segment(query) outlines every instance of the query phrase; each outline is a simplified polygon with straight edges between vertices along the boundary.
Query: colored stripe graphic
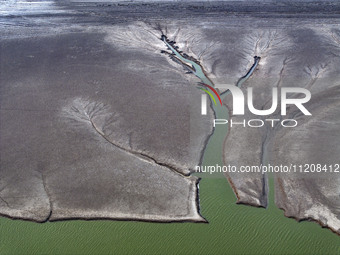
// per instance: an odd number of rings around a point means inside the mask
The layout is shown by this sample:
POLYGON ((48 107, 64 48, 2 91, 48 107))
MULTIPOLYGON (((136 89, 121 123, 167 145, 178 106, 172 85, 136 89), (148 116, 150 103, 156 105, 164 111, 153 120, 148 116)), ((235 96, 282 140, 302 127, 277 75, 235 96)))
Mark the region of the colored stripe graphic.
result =
POLYGON ((209 94, 210 98, 211 97, 215 104, 216 106, 216 101, 213 96, 208 90, 202 88, 198 88, 204 91, 208 94, 209 94))
POLYGON ((218 98, 220 102, 220 103, 222 107, 222 102, 220 97, 215 89, 211 86, 204 83, 199 83, 207 87, 215 93, 215 94, 218 98))

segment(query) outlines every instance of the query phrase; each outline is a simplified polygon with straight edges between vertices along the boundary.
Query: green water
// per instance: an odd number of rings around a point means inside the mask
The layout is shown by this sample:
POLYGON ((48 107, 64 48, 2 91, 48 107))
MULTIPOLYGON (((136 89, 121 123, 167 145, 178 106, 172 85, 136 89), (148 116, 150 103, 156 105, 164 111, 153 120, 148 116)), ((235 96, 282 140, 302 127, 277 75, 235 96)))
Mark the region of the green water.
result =
MULTIPOLYGON (((262 254, 266 253, 275 254, 340 254, 340 237, 328 230, 321 228, 318 224, 311 222, 304 222, 298 223, 294 220, 283 217, 283 212, 274 205, 273 191, 270 195, 269 209, 257 208, 235 204, 235 197, 226 179, 220 175, 201 174, 202 179, 200 185, 201 214, 208 220, 210 224, 198 223, 155 223, 112 221, 73 221, 38 223, 0 218, 0 254, 132 254, 262 254)), ((216 150, 217 146, 221 146, 221 140, 218 134, 223 134, 224 130, 217 128, 215 134, 212 138, 206 151, 204 160, 205 164, 213 164, 220 159, 216 150)), ((273 190, 273 183, 271 179, 270 184, 270 190, 273 190)))
POLYGON ((294 219, 285 218, 282 212, 271 203, 268 209, 263 209, 235 204, 235 197, 225 178, 206 178, 201 181, 201 205, 202 213, 208 220, 210 224, 196 223, 172 223, 168 224, 136 222, 94 221, 72 221, 45 223, 43 224, 0 218, 0 254, 227 254, 235 254, 240 253, 245 254, 261 254, 265 253, 276 254, 340 254, 340 237, 336 235, 327 229, 323 229, 317 224, 310 222, 297 223, 294 219))
MULTIPOLYGON (((196 223, 155 223, 112 221, 74 221, 50 222, 41 224, 32 222, 0 218, 0 254, 133 254, 272 254, 340 254, 340 237, 328 230, 321 228, 318 224, 311 222, 304 222, 298 223, 294 220, 283 217, 283 212, 274 206, 274 194, 270 191, 269 207, 265 209, 235 204, 236 198, 225 177, 221 174, 196 174, 202 177, 200 184, 200 202, 202 215, 208 220, 210 224, 196 223)), ((225 127, 218 126, 210 140, 204 156, 204 165, 222 164, 221 155, 224 137, 226 133, 225 127)), ((216 115, 227 119, 227 110, 216 105, 216 115)), ((196 75, 201 76, 204 83, 211 84, 201 69, 196 75)), ((269 179, 269 187, 273 191, 273 180, 269 179)), ((191 61, 191 65, 197 64, 191 61)))

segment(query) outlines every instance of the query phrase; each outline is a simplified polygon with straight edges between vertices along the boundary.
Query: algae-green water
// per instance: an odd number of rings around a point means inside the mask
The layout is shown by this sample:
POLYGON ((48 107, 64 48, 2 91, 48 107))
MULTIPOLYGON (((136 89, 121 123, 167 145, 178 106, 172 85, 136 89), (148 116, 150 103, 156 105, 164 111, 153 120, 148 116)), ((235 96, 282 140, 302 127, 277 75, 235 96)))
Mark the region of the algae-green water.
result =
MULTIPOLYGON (((154 223, 104 220, 88 221, 80 220, 38 223, 0 218, 0 255, 13 254, 17 255, 24 254, 186 254, 319 254, 340 254, 340 236, 337 235, 313 222, 300 222, 284 217, 283 212, 274 205, 273 180, 270 179, 270 194, 269 205, 267 209, 235 204, 236 198, 225 177, 221 174, 195 174, 202 177, 200 184, 200 201, 201 213, 209 222, 208 224, 202 223, 154 223)), ((224 124, 215 129, 214 135, 210 139, 204 155, 204 165, 222 165, 221 155, 223 140, 227 131, 224 124)), ((217 116, 228 116, 227 109, 217 106, 215 109, 217 116)))
POLYGON ((210 224, 196 223, 155 223, 112 221, 80 221, 49 222, 42 224, 18 220, 12 220, 4 218, 0 218, 0 254, 153 254, 293 254, 340 254, 340 237, 328 230, 321 228, 318 224, 311 222, 302 222, 298 223, 294 220, 284 217, 282 211, 278 209, 271 203, 268 209, 255 208, 248 206, 235 204, 235 197, 224 178, 206 178, 201 181, 201 205, 202 213, 208 220, 210 224))
MULTIPOLYGON (((340 254, 340 236, 337 235, 313 222, 300 222, 284 217, 282 211, 275 207, 273 200, 273 192, 270 192, 269 208, 265 209, 235 204, 235 196, 226 179, 220 175, 210 175, 204 174, 200 183, 201 214, 210 222, 208 224, 200 223, 156 223, 113 221, 108 220, 88 221, 81 220, 39 223, 4 218, 0 218, 0 254, 132 254, 266 254, 340 254)), ((215 145, 221 144, 219 136, 213 136, 205 155, 206 165, 210 161, 215 163, 216 149, 215 145)), ((273 191, 273 184, 271 180, 269 189, 273 191)), ((223 130, 216 130, 217 133, 223 130)))

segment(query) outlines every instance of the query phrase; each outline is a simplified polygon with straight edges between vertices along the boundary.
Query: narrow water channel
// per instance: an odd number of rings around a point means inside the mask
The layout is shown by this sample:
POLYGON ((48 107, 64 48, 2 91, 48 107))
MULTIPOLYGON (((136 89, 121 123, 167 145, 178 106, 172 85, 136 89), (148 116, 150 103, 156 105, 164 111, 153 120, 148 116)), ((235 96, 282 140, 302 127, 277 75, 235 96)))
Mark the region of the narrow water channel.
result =
MULTIPOLYGON (((214 128, 214 131, 207 144, 204 153, 202 165, 206 166, 213 165, 223 165, 223 149, 224 141, 228 133, 228 125, 219 125, 214 128)), ((203 84, 206 84, 212 87, 215 87, 215 84, 209 79, 205 73, 203 68, 198 62, 193 60, 191 57, 186 55, 179 52, 178 47, 175 46, 175 42, 170 42, 165 35, 162 35, 161 39, 172 53, 176 56, 179 61, 192 72, 195 76, 199 78, 203 84)), ((216 119, 229 119, 229 111, 225 105, 215 104, 211 103, 216 119)), ((239 79, 235 86, 241 87, 244 82, 250 77, 256 68, 260 60, 260 57, 256 56, 254 58, 254 63, 246 74, 239 79)), ((229 91, 225 91, 220 94, 222 101, 228 95, 229 91)))

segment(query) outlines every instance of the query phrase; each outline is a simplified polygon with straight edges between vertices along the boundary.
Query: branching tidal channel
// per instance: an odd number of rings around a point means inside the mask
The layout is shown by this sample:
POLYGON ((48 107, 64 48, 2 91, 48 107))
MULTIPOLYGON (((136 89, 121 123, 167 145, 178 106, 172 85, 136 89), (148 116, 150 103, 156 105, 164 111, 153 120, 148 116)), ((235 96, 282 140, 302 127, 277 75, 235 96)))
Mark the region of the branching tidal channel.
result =
MULTIPOLYGON (((162 53, 166 54, 175 62, 180 64, 191 73, 197 77, 202 81, 197 85, 202 86, 210 87, 214 88, 215 84, 208 78, 201 64, 197 60, 190 56, 185 53, 181 52, 175 42, 168 39, 166 35, 162 35, 161 39, 167 47, 170 52, 166 51, 162 51, 162 53)), ((213 164, 223 165, 222 155, 224 140, 228 136, 229 129, 223 128, 214 128, 213 132, 205 147, 206 149, 204 153, 205 155, 207 148, 213 148, 215 155, 219 155, 214 160, 213 164)), ((213 109, 214 113, 216 119, 229 119, 229 109, 222 103, 225 97, 229 94, 230 90, 226 90, 221 92, 217 89, 216 90, 218 91, 222 101, 220 105, 214 105, 211 101, 211 108, 213 109)), ((240 87, 246 82, 256 69, 257 66, 261 58, 258 56, 254 56, 254 62, 253 64, 246 74, 239 79, 235 86, 240 87)), ((208 161, 203 163, 207 165, 208 161)))

